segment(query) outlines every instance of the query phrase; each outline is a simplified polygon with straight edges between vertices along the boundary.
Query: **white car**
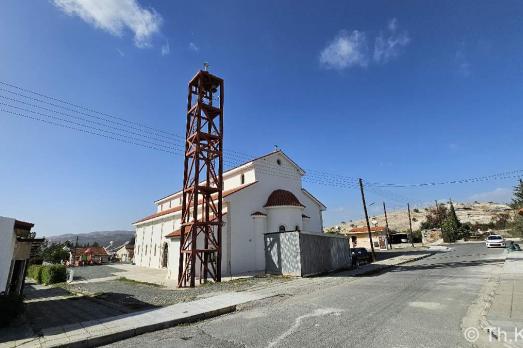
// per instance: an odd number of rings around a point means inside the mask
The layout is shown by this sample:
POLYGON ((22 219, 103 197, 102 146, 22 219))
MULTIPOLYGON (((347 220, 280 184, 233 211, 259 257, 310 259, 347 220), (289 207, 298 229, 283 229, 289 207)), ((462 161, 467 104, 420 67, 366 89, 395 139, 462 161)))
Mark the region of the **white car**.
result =
POLYGON ((486 244, 487 248, 496 247, 505 247, 506 245, 506 243, 504 239, 501 235, 489 235, 486 240, 486 244))

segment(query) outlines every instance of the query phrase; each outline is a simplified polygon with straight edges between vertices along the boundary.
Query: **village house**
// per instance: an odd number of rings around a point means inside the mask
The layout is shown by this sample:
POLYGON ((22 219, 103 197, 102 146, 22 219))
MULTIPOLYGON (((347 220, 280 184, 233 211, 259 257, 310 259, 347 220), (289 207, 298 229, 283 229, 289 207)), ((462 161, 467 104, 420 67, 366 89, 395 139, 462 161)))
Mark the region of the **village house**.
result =
POLYGON ((117 249, 115 253, 116 259, 121 262, 128 263, 126 262, 131 262, 133 261, 134 253, 134 245, 132 245, 126 244, 117 249))
MULTIPOLYGON (((370 242, 368 234, 368 229, 365 225, 365 227, 355 227, 344 233, 345 235, 349 237, 351 243, 351 247, 355 248, 358 247, 362 247, 367 248, 369 251, 371 248, 370 242)), ((382 226, 371 226, 371 234, 374 248, 386 250, 388 247, 388 243, 386 235, 386 228, 382 226)))
POLYGON ((31 255, 32 249, 37 248, 43 241, 43 239, 35 239, 35 233, 30 231, 34 226, 34 224, 17 220, 12 218, 0 217, 0 294, 21 294, 23 291, 23 286, 27 269, 31 255))
MULTIPOLYGON (((302 187, 302 176, 306 173, 280 149, 236 167, 223 173, 224 188, 223 195, 222 263, 223 276, 265 270, 265 257, 264 234, 271 232, 296 231, 323 234, 322 212, 327 208, 310 193, 302 187)), ((136 230, 134 261, 137 266, 167 269, 167 278, 177 279, 178 273, 180 232, 182 201, 182 192, 180 191, 155 201, 157 212, 134 223, 136 230)))
POLYGON ((85 265, 100 264, 104 263, 109 262, 110 256, 104 247, 78 247, 74 248, 70 251, 69 263, 76 265, 74 266, 85 265))

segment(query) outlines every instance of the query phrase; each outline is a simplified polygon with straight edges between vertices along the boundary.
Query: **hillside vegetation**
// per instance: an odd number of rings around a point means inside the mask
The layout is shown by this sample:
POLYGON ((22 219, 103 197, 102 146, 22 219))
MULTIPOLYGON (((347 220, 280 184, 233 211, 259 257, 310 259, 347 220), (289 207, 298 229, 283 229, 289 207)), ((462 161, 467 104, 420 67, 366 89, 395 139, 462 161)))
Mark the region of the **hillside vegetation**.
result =
MULTIPOLYGON (((493 224, 507 216, 512 216, 513 210, 509 205, 505 204, 489 202, 485 203, 476 202, 472 203, 461 203, 455 202, 454 206, 457 216, 461 223, 469 223, 473 225, 486 225, 493 224)), ((399 210, 387 212, 389 224, 389 229, 397 231, 405 231, 409 229, 409 222, 407 209, 399 210)), ((426 215, 429 208, 415 208, 411 208, 412 224, 413 230, 418 230, 426 219, 426 215)), ((335 226, 331 226, 326 229, 339 227, 342 233, 348 231, 354 227, 361 227, 366 226, 365 220, 356 220, 352 221, 347 221, 345 224, 341 223, 335 226)), ((385 226, 385 219, 384 214, 370 216, 371 219, 375 219, 379 226, 385 226)), ((447 208, 451 207, 447 203, 447 208)))

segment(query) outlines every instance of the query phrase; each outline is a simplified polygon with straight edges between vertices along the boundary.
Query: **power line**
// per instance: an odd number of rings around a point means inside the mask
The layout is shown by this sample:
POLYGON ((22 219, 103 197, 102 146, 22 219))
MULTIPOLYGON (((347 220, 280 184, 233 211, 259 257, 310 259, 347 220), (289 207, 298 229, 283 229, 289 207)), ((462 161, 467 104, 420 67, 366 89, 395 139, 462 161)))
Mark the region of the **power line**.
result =
MULTIPOLYGON (((7 103, 0 103, 2 105, 74 125, 70 129, 79 130, 78 127, 89 128, 89 134, 100 132, 111 134, 105 138, 116 140, 127 137, 127 143, 135 144, 138 142, 146 144, 151 149, 164 149, 177 151, 183 154, 185 146, 185 138, 174 133, 146 125, 142 123, 127 120, 121 117, 115 116, 84 106, 28 89, 0 80, 0 84, 12 89, 20 91, 16 92, 5 88, 0 88, 1 91, 47 105, 78 114, 74 115, 17 99, 0 95, 0 97, 21 104, 85 122, 98 125, 103 128, 94 127, 58 117, 23 108, 7 103), (101 122, 86 119, 76 115, 81 115, 97 119, 101 122), (40 97, 36 98, 20 92, 31 94, 40 97), (116 127, 102 122, 110 123, 121 127, 116 127), (39 98, 55 101, 54 103, 39 98)), ((371 182, 367 182, 367 188, 415 188, 454 184, 458 184, 523 177, 523 170, 515 170, 486 176, 447 181, 407 184, 371 182)), ((357 178, 318 170, 307 169, 304 180, 316 183, 325 184, 329 186, 351 189, 357 187, 357 178)), ((227 164, 234 166, 251 161, 256 157, 242 152, 227 149, 225 155, 227 164)), ((279 174, 285 177, 294 177, 297 171, 278 168, 258 162, 258 166, 264 170, 266 174, 274 175, 279 174)), ((26 118, 41 121, 41 119, 2 109, 6 112, 26 118)), ((60 122, 47 123, 55 125, 60 122)))

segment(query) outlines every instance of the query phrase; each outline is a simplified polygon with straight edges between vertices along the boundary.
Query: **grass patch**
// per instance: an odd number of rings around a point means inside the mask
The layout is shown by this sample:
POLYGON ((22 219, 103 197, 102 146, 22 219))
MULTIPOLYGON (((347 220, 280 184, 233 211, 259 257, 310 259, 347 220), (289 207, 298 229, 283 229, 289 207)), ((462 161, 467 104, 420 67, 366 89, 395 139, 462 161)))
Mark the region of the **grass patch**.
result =
POLYGON ((116 279, 119 281, 124 282, 131 284, 138 285, 143 285, 155 287, 160 288, 164 287, 164 286, 154 283, 153 283, 138 281, 124 277, 120 277, 116 279))

